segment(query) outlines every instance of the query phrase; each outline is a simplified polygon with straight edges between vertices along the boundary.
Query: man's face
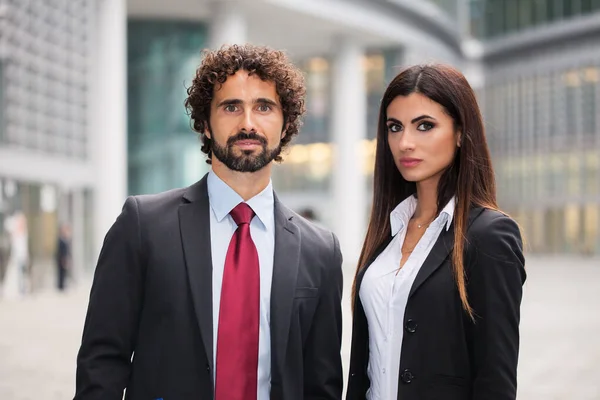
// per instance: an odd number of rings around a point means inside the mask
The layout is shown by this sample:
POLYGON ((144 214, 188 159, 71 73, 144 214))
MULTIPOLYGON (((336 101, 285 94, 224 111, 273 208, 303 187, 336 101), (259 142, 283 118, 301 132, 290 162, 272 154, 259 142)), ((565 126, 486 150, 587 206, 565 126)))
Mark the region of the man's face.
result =
POLYGON ((225 165, 228 169, 240 172, 256 172, 270 163, 281 151, 281 139, 285 134, 283 113, 274 82, 262 80, 255 75, 249 76, 248 72, 243 69, 230 76, 220 87, 215 90, 211 104, 210 121, 209 131, 205 133, 211 140, 211 149, 214 157, 213 164, 217 161, 225 165))

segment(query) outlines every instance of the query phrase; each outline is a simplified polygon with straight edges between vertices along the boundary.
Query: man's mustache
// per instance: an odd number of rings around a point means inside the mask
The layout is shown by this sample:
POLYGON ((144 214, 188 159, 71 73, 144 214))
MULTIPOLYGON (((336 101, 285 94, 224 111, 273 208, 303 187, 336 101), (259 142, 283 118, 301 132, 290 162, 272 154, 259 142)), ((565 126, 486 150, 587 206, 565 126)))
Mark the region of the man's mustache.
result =
POLYGON ((242 140, 255 140, 260 142, 263 146, 267 146, 267 140, 263 137, 253 132, 248 133, 246 132, 239 132, 239 133, 231 137, 227 140, 227 144, 228 146, 232 146, 235 142, 242 140))

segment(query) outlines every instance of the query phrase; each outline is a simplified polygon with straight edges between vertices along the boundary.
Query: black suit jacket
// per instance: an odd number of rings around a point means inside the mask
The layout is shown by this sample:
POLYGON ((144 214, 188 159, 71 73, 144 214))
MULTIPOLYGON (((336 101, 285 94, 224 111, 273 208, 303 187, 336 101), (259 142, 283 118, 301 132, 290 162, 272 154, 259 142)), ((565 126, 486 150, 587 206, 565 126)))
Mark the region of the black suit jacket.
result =
MULTIPOLYGON (((107 234, 96 268, 81 345, 77 359, 75 400, 121 400, 125 387, 127 400, 196 400, 213 398, 212 262, 211 258, 209 200, 205 178, 193 186, 160 194, 128 198, 119 217, 107 234)), ((289 210, 275 198, 275 249, 270 311, 272 372, 271 377, 271 399, 340 399, 342 391, 341 332, 342 259, 337 238, 331 233, 316 227, 289 210)))
MULTIPOLYGON (((520 233, 515 221, 498 212, 476 208, 470 214, 465 251, 468 299, 476 315, 474 323, 463 310, 452 271, 450 254, 454 241, 454 223, 448 231, 444 229, 417 275, 410 292, 405 312, 403 341, 398 380, 398 399, 407 400, 514 400, 516 396, 516 378, 519 341, 519 327, 522 286, 526 278, 520 233)), ((363 400, 370 385, 367 369, 369 356, 369 336, 367 320, 359 297, 360 284, 367 268, 390 242, 391 237, 359 273, 355 301, 349 383, 346 400, 363 400)))

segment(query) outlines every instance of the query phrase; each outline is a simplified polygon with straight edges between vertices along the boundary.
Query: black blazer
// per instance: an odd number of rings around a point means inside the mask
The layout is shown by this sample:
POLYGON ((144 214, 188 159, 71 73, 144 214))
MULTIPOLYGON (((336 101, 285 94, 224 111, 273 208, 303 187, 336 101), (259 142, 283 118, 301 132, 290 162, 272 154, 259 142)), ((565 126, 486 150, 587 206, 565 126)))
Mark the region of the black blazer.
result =
MULTIPOLYGON (((463 310, 451 268, 451 251, 454 240, 454 223, 448 231, 444 229, 417 275, 410 292, 405 312, 405 327, 398 380, 398 400, 512 400, 516 399, 520 309, 523 284, 526 278, 520 233, 515 221, 498 212, 476 208, 470 214, 465 251, 468 299, 476 315, 475 324, 463 310)), ((358 293, 366 269, 389 243, 391 237, 358 275, 355 303, 347 400, 363 400, 370 385, 367 369, 369 357, 369 339, 368 324, 358 293)))
MULTIPOLYGON (((128 198, 119 217, 107 234, 96 268, 81 345, 77 359, 75 400, 121 400, 125 387, 127 400, 180 400, 213 398, 213 368, 212 263, 211 259, 209 203, 206 177, 193 186, 160 194, 128 198)), ((288 400, 313 399, 342 399, 341 330, 342 260, 337 239, 332 233, 316 227, 286 208, 275 198, 275 247, 270 316, 272 369, 271 376, 271 398, 288 400)))

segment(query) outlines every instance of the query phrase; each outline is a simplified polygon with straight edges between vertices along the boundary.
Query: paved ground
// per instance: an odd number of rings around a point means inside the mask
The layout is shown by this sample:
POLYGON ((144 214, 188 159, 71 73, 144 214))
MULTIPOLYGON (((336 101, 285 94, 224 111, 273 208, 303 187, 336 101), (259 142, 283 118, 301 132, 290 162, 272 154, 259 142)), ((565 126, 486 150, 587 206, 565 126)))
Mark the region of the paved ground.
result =
MULTIPOLYGON (((535 258, 529 257, 527 266, 529 274, 522 311, 522 343, 519 370, 519 400, 600 400, 600 259, 535 258)), ((47 292, 16 302, 0 301, 0 399, 21 400, 65 400, 73 397, 75 358, 78 348, 89 289, 83 284, 76 289, 65 295, 47 292)), ((347 347, 350 318, 346 315, 344 358, 348 360, 347 347)), ((349 303, 346 297, 345 305, 347 311, 349 303)), ((347 284, 346 295, 350 292, 347 284)), ((346 275, 350 278, 351 270, 346 275)))

